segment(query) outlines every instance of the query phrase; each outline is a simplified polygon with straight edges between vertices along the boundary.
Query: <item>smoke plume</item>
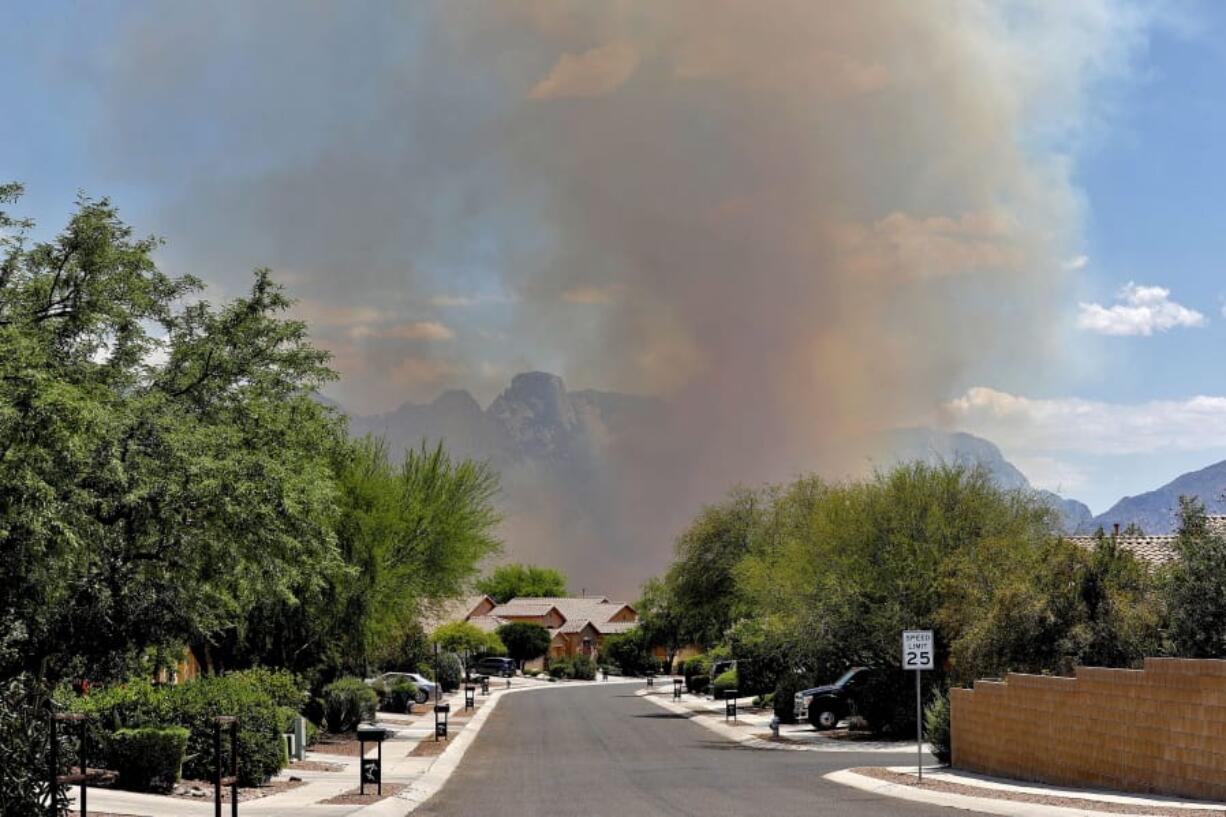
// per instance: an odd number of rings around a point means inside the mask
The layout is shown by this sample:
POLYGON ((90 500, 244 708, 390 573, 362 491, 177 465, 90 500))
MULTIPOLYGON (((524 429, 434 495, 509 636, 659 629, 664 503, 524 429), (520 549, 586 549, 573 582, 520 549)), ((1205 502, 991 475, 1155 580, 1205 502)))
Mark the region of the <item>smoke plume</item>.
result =
POLYGON ((152 225, 169 239, 168 262, 232 290, 255 263, 279 269, 344 376, 333 396, 365 413, 463 386, 485 398, 513 372, 531 367, 559 372, 570 385, 660 395, 669 407, 666 422, 614 435, 600 479, 573 490, 511 475, 515 508, 506 530, 510 555, 561 564, 589 587, 624 593, 666 563, 670 540, 698 507, 733 484, 783 479, 805 470, 840 475, 865 469, 873 433, 922 417, 974 384, 988 383, 1020 394, 1057 376, 1055 351, 1064 340, 1070 273, 1062 261, 1077 254, 1083 205, 1072 179, 1074 158, 1103 111, 1102 94, 1141 44, 1146 19, 1130 4, 1102 0, 1068 3, 740 0, 439 2, 412 5, 275 3, 129 8, 119 26, 123 40, 93 65, 100 97, 97 150, 118 173, 164 189, 152 225))

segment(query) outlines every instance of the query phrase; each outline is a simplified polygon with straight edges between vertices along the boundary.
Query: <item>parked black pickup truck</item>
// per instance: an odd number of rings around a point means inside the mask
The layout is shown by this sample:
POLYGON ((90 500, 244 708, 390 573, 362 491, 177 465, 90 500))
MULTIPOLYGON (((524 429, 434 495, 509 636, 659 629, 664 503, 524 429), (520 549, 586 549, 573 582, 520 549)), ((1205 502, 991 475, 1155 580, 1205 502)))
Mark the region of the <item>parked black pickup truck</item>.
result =
POLYGON ((877 670, 865 667, 853 667, 832 684, 807 689, 796 693, 794 699, 794 711, 798 721, 808 720, 817 730, 832 730, 844 719, 854 711, 858 692, 868 687, 878 676, 877 670))

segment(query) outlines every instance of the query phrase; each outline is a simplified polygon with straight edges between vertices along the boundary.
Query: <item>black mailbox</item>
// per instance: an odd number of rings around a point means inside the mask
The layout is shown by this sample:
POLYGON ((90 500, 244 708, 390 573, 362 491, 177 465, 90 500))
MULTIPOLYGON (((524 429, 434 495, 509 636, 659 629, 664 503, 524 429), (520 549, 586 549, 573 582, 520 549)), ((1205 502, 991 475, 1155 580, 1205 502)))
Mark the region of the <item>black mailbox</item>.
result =
POLYGON ((438 704, 434 707, 435 719, 435 735, 436 741, 441 739, 446 740, 448 736, 448 715, 450 708, 450 704, 438 704))
POLYGON ((465 697, 465 710, 474 709, 475 707, 475 699, 476 687, 471 685, 466 685, 464 689, 465 697))
POLYGON ((647 687, 654 687, 654 682, 655 672, 647 672, 647 687))
POLYGON ((490 691, 489 684, 489 678, 490 677, 486 676, 481 679, 481 691, 483 695, 489 695, 490 691))
POLYGON ((734 689, 725 690, 725 711, 726 721, 730 718, 737 721, 737 700, 738 690, 734 689))
POLYGON ((381 795, 381 763, 382 751, 381 746, 386 737, 387 730, 381 727, 359 727, 357 731, 360 747, 360 778, 359 793, 364 794, 364 786, 371 783, 377 787, 377 794, 381 795), (378 749, 376 758, 365 758, 365 746, 366 742, 373 742, 377 744, 378 749))
POLYGON ((682 688, 683 680, 680 678, 674 678, 673 681, 674 688, 673 689, 673 696, 674 700, 680 700, 682 695, 682 688))

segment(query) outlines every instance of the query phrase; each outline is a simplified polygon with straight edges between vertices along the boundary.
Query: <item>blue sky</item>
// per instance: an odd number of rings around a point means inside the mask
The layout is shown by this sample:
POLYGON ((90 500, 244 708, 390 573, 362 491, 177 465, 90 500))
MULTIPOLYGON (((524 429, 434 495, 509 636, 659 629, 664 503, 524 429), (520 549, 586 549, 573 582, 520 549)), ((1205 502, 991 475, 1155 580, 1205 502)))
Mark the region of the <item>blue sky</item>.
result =
MULTIPOLYGON (((654 22, 637 20, 614 38, 620 21, 600 17, 552 27, 527 32, 523 20, 463 21, 425 3, 421 13, 372 3, 290 5, 263 17, 234 5, 203 12, 185 4, 53 3, 10 4, 0 11, 0 70, 7 96, 0 120, 0 177, 28 185, 20 210, 47 229, 63 222, 77 189, 113 197, 139 231, 165 235, 164 265, 205 276, 215 297, 240 291, 248 268, 267 262, 283 276, 345 376, 337 396, 364 410, 383 410, 460 385, 486 400, 517 370, 540 368, 563 372, 574 385, 687 393, 674 376, 707 351, 722 362, 740 353, 705 332, 720 320, 671 307, 668 298, 702 300, 674 279, 622 273, 651 252, 621 253, 629 218, 603 236, 595 219, 575 224, 567 215, 635 194, 646 211, 678 189, 700 197, 721 195, 754 172, 776 172, 759 156, 726 177, 704 171, 657 190, 650 175, 619 172, 586 185, 583 173, 602 153, 581 148, 636 112, 635 132, 601 150, 633 154, 637 166, 685 174, 686 152, 656 148, 675 134, 701 140, 714 157, 738 157, 736 140, 702 118, 724 125, 770 114, 764 88, 778 76, 765 70, 732 101, 711 101, 709 87, 655 99, 645 76, 663 60, 665 36, 633 39, 654 22), (584 275, 552 269, 568 259, 566 241, 590 230, 584 275), (610 108, 565 121, 566 98, 608 101, 610 108), (617 355, 629 334, 651 340, 617 355), (653 279, 664 292, 635 297, 653 279)), ((1226 457, 1226 406, 1190 400, 1225 394, 1226 278, 1220 273, 1226 248, 1225 161, 1226 4, 1204 2, 1167 7, 1096 1, 1086 7, 1149 11, 1125 63, 1086 83, 1069 176, 1081 215, 1062 244, 1067 287, 1040 308, 1060 339, 1059 352, 967 363, 935 392, 917 394, 899 423, 932 412, 995 441, 1035 482, 1084 500, 1098 513, 1120 496, 1155 487, 1185 470, 1226 457), (1129 283, 1139 286, 1129 312, 1114 311, 1129 283)), ((973 183, 931 198, 919 169, 900 166, 874 179, 847 207, 881 217, 896 210, 959 216, 973 183)), ((748 364, 733 393, 753 386, 793 398, 790 384, 762 377, 748 364)), ((877 64, 866 56, 847 81, 875 88, 877 64)), ((790 131, 756 126, 750 132, 787 151, 790 131)), ((749 349, 774 349, 780 338, 747 328, 749 349)), ((829 134, 848 167, 858 155, 829 134)), ((844 290, 816 289, 814 301, 845 296, 844 290)), ((913 20, 917 37, 946 37, 913 20)), ((695 224, 678 221, 668 235, 681 236, 695 224)), ((848 184, 833 171, 821 184, 848 184)), ((884 44, 866 35, 866 52, 884 44)))

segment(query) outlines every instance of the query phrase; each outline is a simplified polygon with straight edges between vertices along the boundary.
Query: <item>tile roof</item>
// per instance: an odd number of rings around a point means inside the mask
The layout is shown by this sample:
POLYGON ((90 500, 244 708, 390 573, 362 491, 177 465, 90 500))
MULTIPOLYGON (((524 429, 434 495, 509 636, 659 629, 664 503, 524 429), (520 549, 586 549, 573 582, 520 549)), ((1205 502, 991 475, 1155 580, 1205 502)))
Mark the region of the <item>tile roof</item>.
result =
POLYGON ((422 618, 422 626, 428 632, 443 624, 455 621, 467 620, 478 606, 488 597, 484 595, 448 599, 434 605, 422 618))
POLYGON ((610 621, 601 623, 595 624, 596 629, 602 634, 606 635, 626 632, 638 626, 639 621, 614 622, 610 621))
MULTIPOLYGON (((536 598, 524 597, 513 599, 507 603, 506 607, 544 603, 556 608, 566 620, 586 619, 596 622, 606 622, 629 604, 611 601, 606 597, 564 597, 536 598)), ((501 608, 492 612, 496 615, 502 615, 501 608)), ((521 613, 518 615, 533 615, 529 613, 521 613)))
POLYGON ((505 620, 491 615, 477 616, 467 619, 467 621, 485 632, 492 632, 504 624, 509 623, 505 620))
POLYGON ((551 603, 543 603, 538 599, 521 599, 517 598, 496 607, 490 611, 490 615, 501 617, 531 617, 548 615, 550 611, 555 609, 556 605, 551 603))
MULTIPOLYGON (((1173 560, 1177 556, 1175 546, 1178 537, 1174 535, 1140 536, 1128 536, 1120 535, 1115 539, 1120 547, 1133 553, 1140 561, 1155 565, 1161 565, 1173 560)), ((1068 536, 1069 541, 1085 548, 1093 548, 1097 541, 1097 536, 1068 536)))

